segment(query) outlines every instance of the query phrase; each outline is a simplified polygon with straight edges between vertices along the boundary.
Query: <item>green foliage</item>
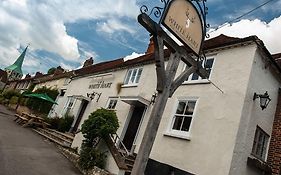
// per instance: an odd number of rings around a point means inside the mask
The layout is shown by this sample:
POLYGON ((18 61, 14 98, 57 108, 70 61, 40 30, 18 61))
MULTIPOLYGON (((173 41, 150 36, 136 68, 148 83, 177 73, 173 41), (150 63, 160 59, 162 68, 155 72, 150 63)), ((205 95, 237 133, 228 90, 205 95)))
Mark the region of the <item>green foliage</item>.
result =
POLYGON ((73 122, 74 118, 73 116, 66 116, 62 118, 61 119, 59 123, 58 131, 63 132, 68 132, 70 129, 73 122))
POLYGON ((92 147, 88 147, 84 145, 81 149, 79 162, 78 162, 80 167, 85 170, 88 170, 96 166, 100 168, 104 168, 105 165, 106 155, 105 153, 101 153, 101 152, 97 150, 92 147))
POLYGON ((117 133, 116 132, 119 126, 118 119, 116 115, 115 111, 104 109, 99 109, 94 112, 90 114, 89 118, 82 124, 82 128, 81 131, 83 134, 83 135, 85 138, 84 142, 87 144, 91 144, 96 137, 99 137, 104 138, 109 136, 109 134, 117 133))
POLYGON ((0 104, 4 104, 5 97, 4 99, 4 97, 0 95, 0 104))
POLYGON ((11 90, 7 90, 2 93, 2 94, 4 98, 9 100, 13 97, 15 96, 18 97, 21 95, 18 91, 10 89, 11 90))
POLYGON ((18 102, 19 97, 15 96, 11 97, 11 99, 9 100, 9 104, 17 104, 18 102))
MULTIPOLYGON (((33 110, 34 110, 40 113, 47 114, 50 110, 53 104, 49 102, 42 100, 43 99, 34 98, 30 97, 27 102, 27 106, 33 110)), ((45 87, 41 87, 43 88, 39 88, 33 92, 36 93, 45 93, 49 96, 50 96, 54 101, 59 93, 57 89, 53 89, 45 87)))
POLYGON ((57 70, 55 69, 57 68, 53 67, 49 69, 47 73, 50 74, 55 74, 53 73, 57 70))
POLYGON ((81 132, 82 132, 85 139, 83 141, 81 150, 80 155, 79 164, 82 169, 90 169, 94 167, 95 166, 102 168, 104 167, 105 163, 106 157, 105 153, 102 153, 98 150, 93 147, 94 139, 97 138, 106 138, 111 134, 116 133, 117 130, 119 126, 118 119, 116 115, 115 111, 104 109, 99 109, 94 112, 90 114, 89 118, 82 124, 82 127, 81 132))
POLYGON ((50 124, 50 128, 53 129, 57 130, 61 132, 68 132, 70 130, 72 123, 74 119, 74 117, 72 116, 66 116, 61 118, 57 117, 51 118, 46 117, 45 120, 46 122, 50 124))

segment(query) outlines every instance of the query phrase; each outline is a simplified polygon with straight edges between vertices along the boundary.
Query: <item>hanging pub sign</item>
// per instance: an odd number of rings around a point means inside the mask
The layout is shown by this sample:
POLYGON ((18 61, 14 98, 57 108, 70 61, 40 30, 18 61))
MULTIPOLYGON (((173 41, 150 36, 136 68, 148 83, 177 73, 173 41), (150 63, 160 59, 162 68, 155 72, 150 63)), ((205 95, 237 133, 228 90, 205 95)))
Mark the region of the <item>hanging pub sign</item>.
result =
POLYGON ((201 45, 203 41, 204 37, 203 30, 203 26, 201 18, 196 8, 190 1, 186 0, 172 0, 169 4, 162 18, 162 24, 174 35, 182 42, 187 46, 197 55, 199 55, 201 49, 201 45))

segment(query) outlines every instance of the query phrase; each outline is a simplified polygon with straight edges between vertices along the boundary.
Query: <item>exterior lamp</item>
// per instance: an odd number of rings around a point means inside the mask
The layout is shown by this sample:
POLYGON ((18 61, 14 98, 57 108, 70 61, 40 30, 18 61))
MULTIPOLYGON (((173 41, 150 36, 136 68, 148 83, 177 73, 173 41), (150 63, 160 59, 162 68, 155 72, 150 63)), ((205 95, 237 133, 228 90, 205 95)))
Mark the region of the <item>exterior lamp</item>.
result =
POLYGON ((259 94, 255 93, 254 94, 253 100, 256 100, 254 99, 260 98, 260 106, 262 109, 263 110, 266 108, 271 100, 267 91, 263 94, 259 94))
POLYGON ((154 104, 157 96, 157 92, 155 92, 152 96, 150 102, 150 104, 154 104))

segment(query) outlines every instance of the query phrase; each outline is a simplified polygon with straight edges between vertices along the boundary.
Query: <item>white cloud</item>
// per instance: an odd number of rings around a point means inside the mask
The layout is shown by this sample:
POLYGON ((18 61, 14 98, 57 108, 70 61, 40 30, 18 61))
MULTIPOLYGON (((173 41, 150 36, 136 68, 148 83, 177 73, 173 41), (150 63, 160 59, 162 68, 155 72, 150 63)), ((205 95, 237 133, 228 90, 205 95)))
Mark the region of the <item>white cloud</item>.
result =
POLYGON ((268 23, 262 21, 258 19, 252 20, 242 20, 231 25, 227 25, 214 32, 210 33, 211 37, 214 37, 219 35, 220 34, 224 34, 228 36, 237 37, 241 37, 239 38, 246 37, 251 35, 255 35, 259 37, 265 44, 268 50, 272 53, 277 53, 281 52, 281 41, 279 37, 279 36, 281 32, 281 16, 279 17, 274 19, 268 23))
POLYGON ((136 17, 139 12, 139 8, 135 0, 114 0, 116 1, 108 0, 77 0, 73 1, 65 0, 54 0, 46 2, 51 6, 54 7, 56 13, 57 13, 62 17, 65 22, 74 22, 78 20, 85 19, 98 19, 112 17, 132 17, 130 18, 136 17))
POLYGON ((72 66, 64 63, 62 61, 60 64, 62 68, 68 70, 72 70, 76 68, 72 66))
POLYGON ((141 54, 134 52, 132 54, 125 57, 122 59, 125 61, 131 60, 139 57, 145 54, 143 53, 141 54))
POLYGON ((112 34, 117 31, 123 31, 128 32, 132 34, 134 34, 136 30, 134 30, 134 27, 127 24, 121 22, 120 20, 116 19, 111 19, 106 22, 100 23, 97 24, 97 31, 112 34))
MULTIPOLYGON (((77 0, 73 1, 65 0, 50 0, 46 1, 40 0, 0 0, 0 7, 0 66, 6 66, 10 64, 18 57, 19 53, 17 50, 20 44, 24 46, 28 43, 30 43, 33 50, 44 50, 58 54, 68 61, 79 62, 81 56, 78 47, 78 40, 67 33, 65 24, 79 22, 79 20, 91 20, 96 19, 103 20, 107 20, 103 27, 105 31, 113 33, 117 31, 125 31, 131 33, 135 32, 127 25, 123 25, 120 21, 114 18, 135 18, 138 13, 138 7, 135 0, 115 0, 114 2, 111 0, 77 0)), ((87 55, 95 56, 94 52, 90 52, 89 50, 85 50, 87 55)))

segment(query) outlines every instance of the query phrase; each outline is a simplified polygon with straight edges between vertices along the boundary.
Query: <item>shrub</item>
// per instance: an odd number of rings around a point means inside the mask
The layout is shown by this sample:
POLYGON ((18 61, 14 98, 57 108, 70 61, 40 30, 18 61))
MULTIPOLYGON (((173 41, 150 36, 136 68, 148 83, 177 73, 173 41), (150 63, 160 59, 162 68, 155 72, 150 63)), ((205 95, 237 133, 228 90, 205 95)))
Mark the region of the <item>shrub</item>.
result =
POLYGON ((0 104, 3 104, 5 99, 3 96, 0 96, 0 104))
POLYGON ((14 96, 10 98, 9 103, 10 104, 17 104, 18 102, 19 97, 15 96, 14 96))
POLYGON ((106 155, 105 153, 101 153, 101 152, 97 150, 92 147, 82 146, 80 153, 79 165, 82 169, 87 170, 93 168, 95 166, 99 167, 100 168, 104 168, 105 165, 106 155))
POLYGON ((63 132, 68 132, 70 129, 73 122, 74 118, 73 116, 68 116, 66 115, 65 117, 61 118, 59 123, 58 130, 58 131, 63 132))
POLYGON ((116 115, 115 111, 104 109, 99 109, 94 112, 90 114, 89 118, 82 124, 82 128, 81 131, 83 134, 83 135, 85 138, 84 142, 88 143, 92 143, 95 138, 98 137, 104 138, 109 136, 109 134, 117 133, 116 132, 119 126, 118 119, 116 115))
POLYGON ((5 99, 9 99, 9 100, 14 96, 19 97, 21 95, 18 91, 12 90, 6 90, 8 91, 4 91, 2 94, 5 99))
POLYGON ((97 138, 106 138, 111 134, 116 133, 117 130, 119 126, 118 119, 115 112, 110 110, 104 109, 99 109, 94 112, 90 114, 89 118, 82 124, 82 128, 81 131, 85 139, 83 141, 81 149, 80 154, 79 164, 82 169, 90 169, 94 167, 95 166, 102 168, 103 168, 105 163, 106 157, 105 153, 102 153, 98 150, 94 148, 94 139, 97 138))
POLYGON ((61 118, 57 117, 51 118, 46 117, 45 120, 46 122, 50 124, 50 128, 53 129, 57 130, 61 132, 68 132, 70 130, 72 123, 74 119, 74 117, 72 116, 66 116, 61 118))

